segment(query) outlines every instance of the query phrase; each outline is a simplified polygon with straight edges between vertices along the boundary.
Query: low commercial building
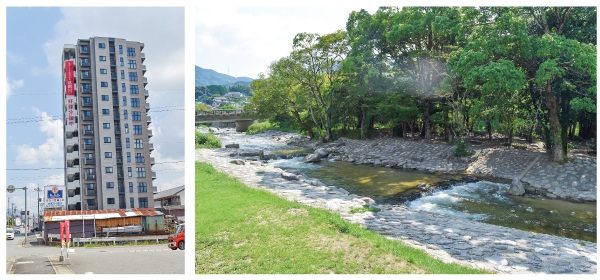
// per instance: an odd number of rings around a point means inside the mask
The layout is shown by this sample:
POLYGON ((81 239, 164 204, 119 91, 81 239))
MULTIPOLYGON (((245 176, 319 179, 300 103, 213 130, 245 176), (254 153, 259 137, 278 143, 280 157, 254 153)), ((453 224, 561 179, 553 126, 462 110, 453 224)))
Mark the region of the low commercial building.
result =
POLYGON ((171 216, 177 223, 182 223, 185 219, 185 186, 178 187, 162 191, 155 194, 154 198, 155 204, 155 208, 165 213, 165 215, 171 216))

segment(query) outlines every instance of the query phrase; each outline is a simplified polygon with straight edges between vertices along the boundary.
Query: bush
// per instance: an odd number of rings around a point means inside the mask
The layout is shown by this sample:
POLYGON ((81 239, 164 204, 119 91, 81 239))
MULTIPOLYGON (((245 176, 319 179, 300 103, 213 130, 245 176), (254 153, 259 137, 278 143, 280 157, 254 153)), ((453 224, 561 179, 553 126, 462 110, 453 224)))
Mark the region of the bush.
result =
POLYGON ((458 157, 465 156, 469 155, 468 146, 466 142, 463 138, 458 138, 456 142, 455 149, 454 147, 453 154, 458 157))
POLYGON ((587 141, 587 146, 589 150, 589 151, 594 152, 596 152, 596 139, 591 139, 588 143, 587 141))
POLYGON ((221 148, 222 145, 220 139, 213 135, 212 132, 209 134, 204 134, 197 131, 195 131, 195 147, 196 149, 207 148, 221 148))

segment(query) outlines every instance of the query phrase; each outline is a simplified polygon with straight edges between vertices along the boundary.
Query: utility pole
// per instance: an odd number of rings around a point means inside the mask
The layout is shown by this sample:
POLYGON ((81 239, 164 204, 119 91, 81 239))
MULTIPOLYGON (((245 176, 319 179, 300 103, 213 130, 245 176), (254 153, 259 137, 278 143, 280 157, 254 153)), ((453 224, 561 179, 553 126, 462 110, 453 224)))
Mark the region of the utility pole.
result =
POLYGON ((37 214, 38 219, 37 220, 38 226, 38 230, 40 230, 39 224, 40 224, 40 192, 43 191, 39 186, 39 182, 38 185, 38 187, 32 191, 36 191, 38 192, 38 196, 37 205, 38 205, 37 214))

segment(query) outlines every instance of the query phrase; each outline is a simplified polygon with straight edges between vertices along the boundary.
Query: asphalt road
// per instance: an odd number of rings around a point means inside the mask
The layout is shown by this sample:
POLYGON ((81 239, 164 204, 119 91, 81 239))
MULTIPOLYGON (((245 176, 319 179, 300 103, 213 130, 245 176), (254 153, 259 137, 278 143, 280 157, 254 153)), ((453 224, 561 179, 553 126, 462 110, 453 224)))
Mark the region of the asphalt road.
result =
POLYGON ((167 274, 184 273, 184 251, 170 249, 165 245, 112 246, 98 247, 80 247, 74 248, 75 252, 69 253, 70 265, 65 265, 57 260, 61 253, 59 248, 37 244, 37 239, 28 235, 28 243, 23 246, 24 234, 17 234, 14 240, 7 240, 7 273, 13 274, 91 274, 167 274))

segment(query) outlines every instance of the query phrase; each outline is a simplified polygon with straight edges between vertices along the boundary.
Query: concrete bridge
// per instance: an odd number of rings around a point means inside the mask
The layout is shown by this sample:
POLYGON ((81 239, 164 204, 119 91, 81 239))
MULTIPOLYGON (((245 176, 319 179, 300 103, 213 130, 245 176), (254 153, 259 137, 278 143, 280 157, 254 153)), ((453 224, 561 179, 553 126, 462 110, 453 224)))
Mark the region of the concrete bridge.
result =
POLYGON ((206 123, 225 122, 235 122, 237 132, 245 132, 251 124, 255 123, 254 119, 246 117, 241 117, 244 111, 241 109, 219 109, 217 110, 212 110, 208 111, 204 110, 196 110, 195 119, 196 124, 206 123))

